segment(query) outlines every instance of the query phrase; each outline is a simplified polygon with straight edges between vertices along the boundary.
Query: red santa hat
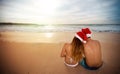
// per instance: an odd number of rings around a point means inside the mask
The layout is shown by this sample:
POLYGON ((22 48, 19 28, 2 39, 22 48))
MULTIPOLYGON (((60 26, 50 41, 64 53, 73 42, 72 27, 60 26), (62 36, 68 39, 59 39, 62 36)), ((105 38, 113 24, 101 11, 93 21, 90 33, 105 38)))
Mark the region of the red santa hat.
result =
POLYGON ((82 32, 88 37, 91 37, 91 30, 89 28, 85 28, 83 30, 82 28, 82 32))
POLYGON ((87 38, 85 34, 82 32, 80 31, 76 33, 75 36, 77 38, 84 43, 86 43, 87 38))

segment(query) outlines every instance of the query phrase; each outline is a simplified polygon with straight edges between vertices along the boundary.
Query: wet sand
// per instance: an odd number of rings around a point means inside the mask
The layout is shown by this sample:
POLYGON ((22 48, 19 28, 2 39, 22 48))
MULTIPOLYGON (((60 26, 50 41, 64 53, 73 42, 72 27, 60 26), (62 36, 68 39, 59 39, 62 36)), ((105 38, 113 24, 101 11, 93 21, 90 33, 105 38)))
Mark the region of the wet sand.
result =
POLYGON ((12 74, 119 74, 120 72, 120 63, 119 65, 120 59, 119 55, 120 49, 120 33, 100 32, 98 33, 94 32, 92 38, 95 39, 99 40, 101 42, 102 50, 102 55, 104 64, 103 65, 100 69, 92 71, 93 70, 87 70, 80 66, 78 66, 75 68, 71 68, 64 65, 64 59, 60 57, 61 49, 64 43, 67 42, 71 42, 72 38, 73 38, 74 34, 73 32, 60 32, 48 33, 44 33, 18 32, 0 32, 0 65, 1 73, 12 74))

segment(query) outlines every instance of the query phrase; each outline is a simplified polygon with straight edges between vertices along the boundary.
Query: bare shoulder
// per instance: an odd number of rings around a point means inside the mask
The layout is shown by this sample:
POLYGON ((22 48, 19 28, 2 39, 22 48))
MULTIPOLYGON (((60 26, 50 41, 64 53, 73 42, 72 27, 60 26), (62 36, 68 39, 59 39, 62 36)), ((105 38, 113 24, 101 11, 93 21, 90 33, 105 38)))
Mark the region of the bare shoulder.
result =
POLYGON ((71 44, 69 43, 65 43, 64 46, 67 47, 71 44))
POLYGON ((84 48, 87 49, 91 47, 93 47, 100 46, 100 42, 97 40, 92 40, 90 41, 85 44, 84 43, 84 48))
POLYGON ((69 43, 65 43, 64 46, 68 51, 71 47, 71 44, 69 43))
POLYGON ((64 46, 66 48, 70 46, 70 43, 65 43, 64 46))
POLYGON ((99 45, 100 45, 100 41, 96 40, 94 40, 95 43, 99 45))
POLYGON ((66 43, 63 45, 69 45, 71 43, 66 43))

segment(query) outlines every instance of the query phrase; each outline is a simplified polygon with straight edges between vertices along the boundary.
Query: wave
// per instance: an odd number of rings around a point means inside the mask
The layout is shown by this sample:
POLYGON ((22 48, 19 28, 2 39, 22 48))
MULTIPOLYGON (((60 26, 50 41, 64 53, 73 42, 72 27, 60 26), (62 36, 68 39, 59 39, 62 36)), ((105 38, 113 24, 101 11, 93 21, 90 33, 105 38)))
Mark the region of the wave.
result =
POLYGON ((100 25, 96 24, 61 24, 47 25, 49 24, 43 25, 37 25, 33 24, 29 25, 21 25, 23 24, 19 25, 15 25, 17 24, 13 25, 8 24, 6 25, 0 24, 0 31, 15 31, 30 32, 75 32, 80 30, 80 29, 88 27, 89 28, 93 31, 96 32, 120 32, 120 25, 118 24, 106 24, 108 25, 104 24, 98 24, 100 25))

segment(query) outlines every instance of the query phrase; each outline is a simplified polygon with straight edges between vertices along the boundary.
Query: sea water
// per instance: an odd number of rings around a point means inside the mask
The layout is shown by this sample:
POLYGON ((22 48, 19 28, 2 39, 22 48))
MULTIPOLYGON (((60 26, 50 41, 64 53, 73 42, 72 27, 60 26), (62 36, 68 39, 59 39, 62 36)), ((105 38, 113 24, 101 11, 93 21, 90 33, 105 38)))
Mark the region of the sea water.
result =
POLYGON ((90 28, 92 31, 97 32, 120 32, 120 24, 35 24, 31 25, 33 24, 30 25, 26 24, 28 25, 23 24, 25 25, 20 24, 22 25, 14 25, 16 24, 12 25, 6 25, 0 24, 0 31, 16 31, 31 32, 74 32, 79 31, 83 28, 90 28))

